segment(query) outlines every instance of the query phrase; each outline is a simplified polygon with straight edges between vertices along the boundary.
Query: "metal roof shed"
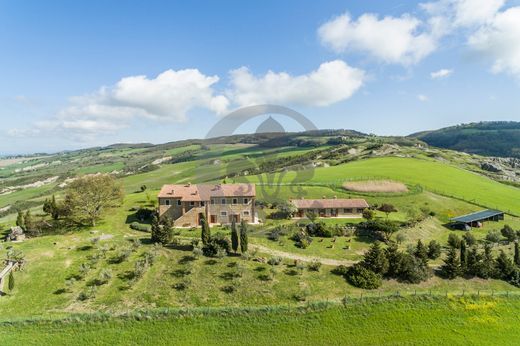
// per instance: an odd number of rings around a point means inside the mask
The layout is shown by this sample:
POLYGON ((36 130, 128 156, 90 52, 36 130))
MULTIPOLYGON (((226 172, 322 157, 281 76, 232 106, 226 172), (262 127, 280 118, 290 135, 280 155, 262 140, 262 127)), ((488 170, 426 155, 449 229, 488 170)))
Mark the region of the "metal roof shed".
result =
POLYGON ((472 227, 479 227, 481 222, 488 221, 498 221, 504 219, 504 212, 498 210, 488 209, 457 217, 450 219, 451 223, 457 225, 466 225, 472 227))

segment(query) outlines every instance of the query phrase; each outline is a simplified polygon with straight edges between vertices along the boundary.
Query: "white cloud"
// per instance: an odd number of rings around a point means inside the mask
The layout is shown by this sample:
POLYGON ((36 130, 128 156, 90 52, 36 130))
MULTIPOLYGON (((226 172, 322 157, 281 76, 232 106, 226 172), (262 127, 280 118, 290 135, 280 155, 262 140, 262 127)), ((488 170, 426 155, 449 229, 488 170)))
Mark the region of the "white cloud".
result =
POLYGON ((429 101, 429 99, 426 95, 422 94, 419 94, 417 97, 419 101, 424 102, 429 101))
POLYGON ((318 30, 318 34, 322 43, 337 52, 345 52, 358 51, 370 54, 378 60, 388 63, 394 63, 406 65, 417 63, 436 49, 437 44, 435 35, 427 30, 425 25, 421 20, 407 14, 397 17, 388 16, 381 19, 375 14, 364 14, 356 20, 352 20, 350 14, 346 13, 323 24, 318 30))
POLYGON ((450 28, 452 30, 458 27, 467 27, 478 26, 486 23, 493 19, 498 12, 504 5, 507 0, 441 0, 437 1, 420 4, 420 6, 430 14, 433 18, 443 18, 449 22, 450 28))
POLYGON ((314 106, 326 106, 349 98, 362 86, 365 79, 364 71, 350 66, 340 59, 321 64, 317 70, 304 75, 292 76, 284 72, 278 73, 270 71, 264 75, 259 77, 253 75, 245 66, 230 72, 232 89, 227 92, 231 99, 240 106, 269 103, 314 106))
POLYGON ((482 53, 484 56, 493 60, 493 65, 492 69, 494 73, 506 72, 514 75, 520 78, 520 7, 513 7, 497 14, 491 23, 482 27, 471 36, 468 41, 469 45, 476 51, 482 53))
POLYGON ((441 79, 446 78, 452 75, 454 71, 451 69, 440 69, 440 70, 433 72, 430 73, 430 75, 432 79, 441 79))

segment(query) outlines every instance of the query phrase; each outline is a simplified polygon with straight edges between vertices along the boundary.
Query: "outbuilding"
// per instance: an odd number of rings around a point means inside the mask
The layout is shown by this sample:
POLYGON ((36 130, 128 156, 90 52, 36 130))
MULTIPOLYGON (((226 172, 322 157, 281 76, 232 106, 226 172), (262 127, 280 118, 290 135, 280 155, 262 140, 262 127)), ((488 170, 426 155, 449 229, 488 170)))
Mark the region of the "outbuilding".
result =
POLYGON ((482 227, 483 223, 487 221, 496 221, 504 220, 504 212, 497 210, 492 209, 488 209, 457 217, 450 219, 452 228, 468 230, 474 227, 478 228, 482 227))

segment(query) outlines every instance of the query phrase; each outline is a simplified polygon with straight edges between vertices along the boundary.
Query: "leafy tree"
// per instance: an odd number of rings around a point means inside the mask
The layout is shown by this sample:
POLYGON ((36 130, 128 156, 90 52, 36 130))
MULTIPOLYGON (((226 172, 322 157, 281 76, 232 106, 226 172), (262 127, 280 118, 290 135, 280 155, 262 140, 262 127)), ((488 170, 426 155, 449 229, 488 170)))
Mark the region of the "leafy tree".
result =
POLYGON ((384 275, 388 270, 389 265, 387 257, 385 251, 381 247, 380 243, 377 241, 372 244, 372 245, 368 251, 365 255, 361 265, 366 268, 377 274, 384 275))
POLYGON ((501 232, 502 236, 508 240, 510 242, 512 242, 516 240, 517 239, 517 235, 515 231, 508 225, 505 225, 501 230, 501 232))
POLYGON ((43 206, 43 210, 46 214, 50 214, 53 219, 56 220, 59 218, 60 214, 60 209, 56 201, 55 196, 54 194, 51 199, 46 199, 43 206))
POLYGON ((382 283, 382 278, 380 274, 377 274, 361 265, 358 263, 349 268, 347 272, 346 277, 350 284, 354 285, 353 286, 365 289, 375 289, 380 287, 382 283))
POLYGON ((277 218, 282 219, 289 219, 297 212, 297 208, 292 203, 288 202, 282 202, 277 205, 277 211, 274 216, 277 218))
POLYGON ((247 233, 248 231, 246 222, 243 219, 240 226, 240 245, 241 251, 242 253, 246 253, 248 250, 248 235, 247 233))
POLYGON ((470 247, 476 244, 476 239, 473 234, 472 232, 468 232, 464 233, 462 238, 463 238, 467 245, 470 247))
POLYGON ((374 211, 367 208, 365 208, 362 213, 362 217, 368 221, 373 219, 375 215, 374 211))
POLYGON ((102 213, 109 208, 115 207, 121 204, 123 197, 123 189, 110 174, 84 176, 74 181, 69 185, 65 197, 65 204, 70 208, 71 218, 75 221, 81 224, 86 224, 91 226, 95 226, 97 221, 101 218, 102 213))
POLYGON ((151 241, 154 243, 159 243, 164 245, 170 243, 171 239, 173 222, 168 218, 164 218, 160 220, 157 214, 154 214, 152 218, 151 237, 151 241))
POLYGON ((13 290, 15 287, 15 280, 14 275, 12 269, 9 274, 8 281, 8 287, 9 291, 13 291, 13 290))
POLYGON ((234 252, 236 253, 238 249, 239 245, 239 236, 235 220, 233 219, 231 227, 231 245, 234 252))
POLYGON ((17 217, 16 221, 16 225, 24 229, 25 231, 25 224, 23 215, 22 211, 19 211, 17 217))
POLYGON ((423 262, 420 258, 407 254, 402 254, 401 258, 399 271, 396 277, 399 281, 404 282, 416 284, 421 282, 425 280, 429 277, 429 273, 428 269, 427 264, 423 262))
POLYGON ((207 245, 209 242, 211 238, 211 232, 210 227, 205 217, 204 217, 202 218, 201 219, 201 240, 203 244, 203 245, 207 245))
POLYGON ((497 258, 495 263, 498 276, 502 279, 505 280, 509 280, 515 268, 513 263, 509 257, 501 250, 499 255, 497 258))
POLYGON ((386 214, 386 218, 388 219, 390 213, 397 212, 397 209, 392 204, 388 204, 384 203, 377 209, 380 211, 386 214))
POLYGON ((428 258, 433 260, 439 258, 441 254, 441 246, 437 241, 433 240, 431 240, 428 245, 428 258))
POLYGON ((427 265, 428 261, 428 251, 426 247, 422 242, 421 240, 418 240, 416 248, 414 252, 414 256, 421 261, 425 265, 427 265))
POLYGON ((443 276, 449 279, 453 279, 460 275, 460 261, 458 257, 457 249, 451 246, 448 251, 447 256, 444 260, 444 264, 441 267, 441 272, 443 276))
POLYGON ((519 245, 518 241, 515 241, 514 250, 514 261, 515 265, 520 266, 520 252, 519 245))
POLYGON ((460 249, 460 238, 454 233, 450 233, 448 237, 448 245, 452 248, 460 249))
POLYGON ((305 214, 305 215, 311 222, 312 223, 314 224, 318 218, 318 217, 317 213, 316 213, 312 211, 307 211, 305 214))

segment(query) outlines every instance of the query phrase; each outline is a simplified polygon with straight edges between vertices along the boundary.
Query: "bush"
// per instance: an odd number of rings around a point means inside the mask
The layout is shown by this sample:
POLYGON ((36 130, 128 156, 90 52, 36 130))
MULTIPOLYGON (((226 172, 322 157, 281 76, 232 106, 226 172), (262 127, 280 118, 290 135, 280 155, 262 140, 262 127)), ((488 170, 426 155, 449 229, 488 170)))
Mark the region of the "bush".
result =
POLYGON ((282 262, 282 258, 277 256, 270 258, 267 263, 272 266, 277 265, 278 265, 282 262))
POLYGON ((135 214, 136 218, 140 221, 142 222, 151 219, 154 213, 155 212, 151 209, 145 208, 139 208, 135 214))
POLYGON ((399 230, 399 223, 394 221, 386 220, 368 220, 370 221, 359 223, 357 226, 357 233, 360 235, 365 235, 370 237, 375 240, 379 240, 387 242, 393 234, 399 230))
POLYGON ((322 265, 322 263, 317 260, 312 260, 308 265, 308 269, 312 271, 319 271, 322 265))
POLYGON ((489 231, 485 238, 486 240, 487 241, 491 243, 497 243, 499 242, 501 237, 500 236, 499 232, 495 231, 489 231))
POLYGON ((459 237, 454 233, 450 233, 448 237, 448 245, 453 248, 460 248, 460 243, 461 241, 459 237))
POLYGON ((134 230, 145 232, 150 232, 151 230, 151 225, 141 224, 137 222, 133 222, 130 224, 130 228, 134 230))
POLYGON ((476 244, 476 239, 472 233, 470 232, 466 232, 465 234, 464 232, 463 238, 466 243, 468 246, 472 246, 476 244))
POLYGON ((517 235, 515 231, 508 225, 505 225, 501 230, 501 232, 502 236, 508 240, 510 242, 512 242, 516 240, 517 239, 517 235))
POLYGON ((217 235, 211 237, 207 243, 202 249, 204 255, 208 257, 215 257, 220 258, 230 253, 231 249, 231 244, 230 240, 220 233, 215 234, 217 235))
POLYGON ((346 275, 346 279, 347 279, 349 283, 356 287, 366 289, 375 289, 379 288, 382 284, 382 279, 381 275, 375 273, 359 264, 356 264, 350 267, 346 275))
POLYGON ((431 240, 428 246, 428 258, 433 260, 439 258, 441 254, 441 245, 437 242, 435 240, 431 240))
POLYGON ((333 274, 342 276, 346 276, 348 272, 349 268, 349 267, 342 265, 338 265, 340 266, 335 267, 332 271, 333 274))

